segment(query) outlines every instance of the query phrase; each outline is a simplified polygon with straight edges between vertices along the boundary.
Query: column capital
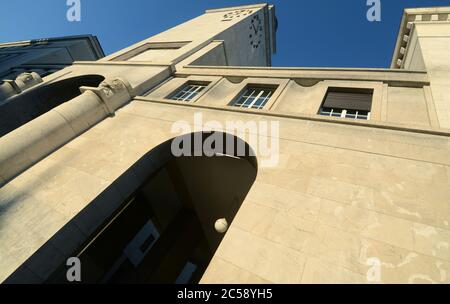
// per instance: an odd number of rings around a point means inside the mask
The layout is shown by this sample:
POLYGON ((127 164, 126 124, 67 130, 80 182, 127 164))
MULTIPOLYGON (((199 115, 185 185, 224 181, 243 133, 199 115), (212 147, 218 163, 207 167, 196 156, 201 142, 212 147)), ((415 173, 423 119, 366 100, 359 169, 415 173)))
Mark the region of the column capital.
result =
POLYGON ((114 78, 106 79, 102 82, 101 82, 97 88, 89 87, 80 87, 81 92, 84 92, 88 90, 92 91, 100 97, 110 115, 113 115, 115 111, 129 101, 130 101, 133 96, 132 91, 133 91, 131 86, 127 80, 122 78, 114 78))
POLYGON ((43 81, 40 75, 34 72, 25 72, 20 74, 16 77, 15 82, 17 85, 22 91, 27 89, 35 85, 43 82, 43 81))

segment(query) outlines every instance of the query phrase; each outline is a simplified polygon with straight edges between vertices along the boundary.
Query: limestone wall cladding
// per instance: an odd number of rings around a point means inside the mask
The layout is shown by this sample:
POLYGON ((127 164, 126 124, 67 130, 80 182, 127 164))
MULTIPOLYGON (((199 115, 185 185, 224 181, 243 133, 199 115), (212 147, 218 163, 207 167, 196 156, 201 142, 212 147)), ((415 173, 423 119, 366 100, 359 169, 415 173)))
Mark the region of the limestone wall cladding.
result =
POLYGON ((450 57, 450 24, 448 21, 448 6, 441 8, 435 8, 436 12, 440 11, 444 14, 437 14, 431 15, 427 14, 426 10, 409 10, 408 13, 413 14, 409 23, 403 27, 401 31, 405 33, 405 37, 399 35, 397 46, 404 37, 408 42, 401 49, 400 55, 405 54, 403 59, 397 61, 393 60, 393 66, 409 69, 415 69, 426 70, 429 76, 430 82, 430 91, 429 93, 433 100, 432 105, 436 112, 436 123, 440 128, 450 128, 450 109, 449 105, 450 87, 447 82, 450 76, 450 65, 446 59, 450 57))
MULTIPOLYGON (((419 126, 422 125, 429 127, 431 126, 429 114, 429 110, 427 107, 426 95, 423 88, 413 88, 389 87, 387 94, 387 121, 419 126)), ((431 114, 435 116, 435 113, 431 114)))
POLYGON ((251 45, 249 36, 250 34, 255 35, 249 28, 252 26, 251 19, 255 14, 259 15, 260 19, 264 21, 264 11, 261 10, 245 18, 245 20, 221 33, 213 38, 225 41, 225 47, 228 63, 231 66, 267 66, 267 58, 266 47, 270 47, 266 43, 265 37, 261 38, 261 43, 256 49, 251 45))
POLYGON ((213 41, 209 44, 176 65, 176 69, 180 69, 189 64, 205 66, 212 66, 216 65, 221 66, 228 66, 228 60, 225 51, 225 46, 224 42, 219 40, 220 41, 213 41))
POLYGON ((414 31, 409 39, 410 39, 409 44, 409 50, 411 50, 406 53, 406 57, 403 59, 404 63, 404 68, 406 69, 418 71, 425 71, 426 69, 425 63, 423 57, 421 46, 418 39, 417 31, 414 31))
MULTIPOLYGON (((224 123, 230 120, 276 120, 280 122, 280 162, 274 168, 259 168, 257 179, 201 282, 286 282, 367 282, 368 258, 375 257, 381 261, 381 281, 386 282, 449 282, 450 264, 450 186, 450 142, 449 137, 358 126, 352 126, 322 122, 201 108, 204 121, 215 120, 224 123)), ((194 114, 201 110, 195 105, 173 104, 136 100, 118 110, 115 117, 107 118, 44 159, 0 189, 0 281, 7 277, 49 239, 40 255, 34 257, 20 270, 41 281, 83 240, 131 193, 144 178, 145 172, 135 169, 119 183, 116 179, 152 148, 177 135, 170 132, 173 122, 183 120, 193 123, 194 114), (96 204, 96 212, 87 213, 82 210, 105 189, 106 193, 96 204), (51 237, 70 221, 63 241, 51 237)))
POLYGON ((439 24, 427 23, 422 24, 416 24, 416 29, 425 64, 431 80, 431 89, 439 122, 442 128, 450 128, 450 87, 449 83, 450 73, 450 64, 448 60, 442 60, 442 58, 450 58, 450 23, 439 24))

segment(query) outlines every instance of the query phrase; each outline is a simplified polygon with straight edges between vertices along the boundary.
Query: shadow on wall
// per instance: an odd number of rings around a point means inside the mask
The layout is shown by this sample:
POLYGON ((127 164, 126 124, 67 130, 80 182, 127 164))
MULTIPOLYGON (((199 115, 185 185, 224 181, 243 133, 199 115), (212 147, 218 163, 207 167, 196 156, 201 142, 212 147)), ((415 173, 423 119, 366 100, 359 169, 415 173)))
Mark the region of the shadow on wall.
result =
MULTIPOLYGON (((171 148, 174 139, 164 142, 147 153, 58 232, 14 273, 4 283, 26 283, 31 282, 68 283, 66 276, 68 268, 65 261, 70 257, 79 257, 81 265, 81 283, 198 283, 224 236, 215 229, 217 219, 225 219, 230 225, 257 176, 257 161, 251 148, 247 143, 230 134, 218 132, 200 132, 182 136, 183 139, 198 140, 204 143, 213 135, 222 137, 224 145, 219 145, 200 151, 202 155, 174 157, 171 148), (237 154, 239 145, 245 146, 245 156, 237 154), (30 272, 40 277, 30 277, 30 272)), ((193 155, 195 147, 191 145, 193 155)))
POLYGON ((56 107, 63 103, 72 99, 81 94, 79 87, 86 86, 97 87, 105 78, 99 75, 83 75, 66 79, 31 89, 23 93, 11 98, 9 102, 0 107, 0 137, 10 132, 56 107))

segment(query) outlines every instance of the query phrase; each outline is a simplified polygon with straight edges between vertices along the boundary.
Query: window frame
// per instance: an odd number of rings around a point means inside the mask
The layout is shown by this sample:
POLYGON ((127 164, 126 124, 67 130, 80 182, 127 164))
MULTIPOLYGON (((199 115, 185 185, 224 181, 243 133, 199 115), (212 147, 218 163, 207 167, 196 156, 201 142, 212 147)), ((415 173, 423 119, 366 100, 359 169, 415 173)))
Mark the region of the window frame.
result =
POLYGON ((350 119, 359 120, 370 120, 370 116, 371 112, 370 111, 360 110, 350 110, 338 108, 332 108, 320 107, 318 115, 320 115, 326 117, 346 118, 350 119), (353 114, 348 114, 347 111, 354 111, 357 113, 353 114), (368 114, 359 114, 359 112, 365 112, 368 114), (329 109, 332 111, 324 111, 324 109, 329 109), (355 115, 355 117, 350 117, 347 115, 355 115), (367 117, 363 119, 358 117, 367 117), (337 115, 332 115, 336 113, 337 115))
POLYGON ((248 83, 244 87, 239 93, 229 104, 229 106, 242 109, 246 109, 261 110, 265 108, 270 102, 279 88, 280 84, 269 84, 248 83), (270 90, 269 94, 263 97, 264 99, 258 107, 253 107, 262 96, 265 90, 263 89, 270 90), (254 97, 252 97, 253 93, 257 89, 262 90, 254 97), (248 106, 244 106, 249 99, 249 98, 253 98, 253 100, 248 106), (246 93, 250 91, 250 90, 254 90, 249 96, 245 96, 246 93), (241 99, 246 97, 245 101, 239 104, 238 104, 241 99))
POLYGON ((174 91, 165 98, 172 101, 183 102, 191 103, 196 101, 207 88, 212 83, 209 81, 202 81, 190 80, 186 82, 185 82, 174 91), (197 86, 198 88, 192 92, 187 91, 182 95, 183 97, 186 93, 190 94, 186 96, 192 98, 188 99, 185 97, 186 98, 182 99, 176 98, 176 96, 184 91, 188 86, 197 86), (191 97, 191 96, 194 92, 196 94, 195 95, 191 97), (203 89, 199 90, 197 90, 201 87, 203 89))

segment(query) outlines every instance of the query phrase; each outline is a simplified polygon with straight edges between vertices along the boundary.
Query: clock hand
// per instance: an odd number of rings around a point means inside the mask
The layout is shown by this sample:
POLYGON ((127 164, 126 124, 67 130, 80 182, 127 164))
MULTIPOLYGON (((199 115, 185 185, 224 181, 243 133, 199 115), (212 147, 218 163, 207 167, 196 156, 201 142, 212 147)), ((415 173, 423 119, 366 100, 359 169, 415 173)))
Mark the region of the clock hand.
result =
POLYGON ((254 24, 252 25, 255 32, 256 35, 257 33, 257 31, 254 24))

